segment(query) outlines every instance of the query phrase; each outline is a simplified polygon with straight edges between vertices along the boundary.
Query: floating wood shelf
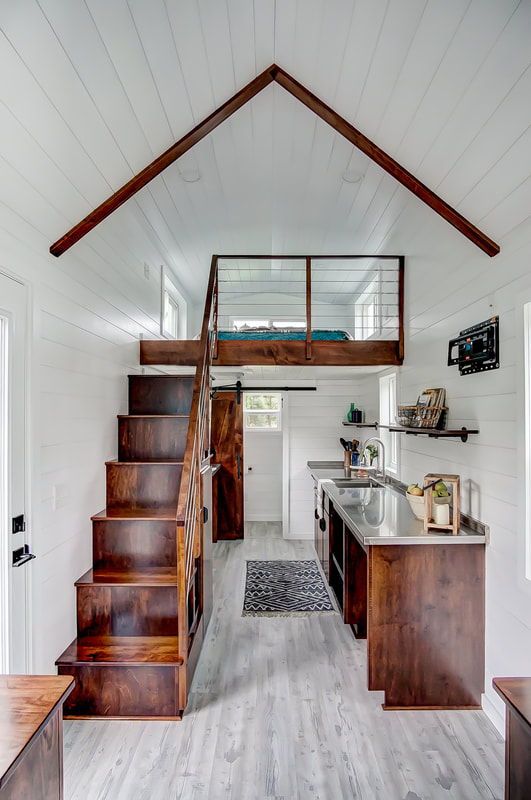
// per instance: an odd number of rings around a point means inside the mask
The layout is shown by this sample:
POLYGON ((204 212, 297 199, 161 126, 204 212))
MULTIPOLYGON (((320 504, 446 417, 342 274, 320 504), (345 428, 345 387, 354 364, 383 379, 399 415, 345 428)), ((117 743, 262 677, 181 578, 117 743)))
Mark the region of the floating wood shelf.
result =
POLYGON ((433 438, 460 438, 463 443, 468 441, 468 435, 475 435, 479 434, 479 429, 469 429, 465 427, 454 429, 421 428, 415 427, 408 428, 396 425, 382 425, 378 422, 372 423, 357 423, 343 422, 344 426, 375 429, 381 428, 398 433, 405 433, 409 435, 424 435, 433 438))
POLYGON ((379 425, 377 422, 371 423, 352 423, 347 421, 343 421, 343 426, 349 427, 364 428, 373 429, 377 429, 379 425))

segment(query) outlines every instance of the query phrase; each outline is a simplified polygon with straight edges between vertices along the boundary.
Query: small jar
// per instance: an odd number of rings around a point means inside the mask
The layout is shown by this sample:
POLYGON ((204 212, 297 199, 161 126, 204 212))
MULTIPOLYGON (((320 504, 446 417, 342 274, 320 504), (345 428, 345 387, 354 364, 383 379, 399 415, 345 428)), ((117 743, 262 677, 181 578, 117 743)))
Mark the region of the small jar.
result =
POLYGON ((435 501, 432 506, 433 512, 433 520, 435 524, 442 525, 448 525, 450 520, 449 509, 450 511, 448 502, 438 503, 435 501))

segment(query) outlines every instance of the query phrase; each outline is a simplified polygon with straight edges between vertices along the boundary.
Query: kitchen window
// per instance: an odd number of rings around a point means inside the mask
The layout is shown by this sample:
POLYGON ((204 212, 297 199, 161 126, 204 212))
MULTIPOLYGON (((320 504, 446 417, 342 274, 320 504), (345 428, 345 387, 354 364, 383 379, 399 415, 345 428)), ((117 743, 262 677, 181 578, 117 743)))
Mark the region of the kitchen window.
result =
MULTIPOLYGON (((395 419, 397 406, 397 373, 390 373, 379 378, 379 418, 381 426, 395 425, 396 421, 395 419)), ((392 473, 398 474, 399 468, 399 434, 392 432, 383 427, 379 428, 379 435, 385 446, 386 454, 386 470, 392 473)))
POLYGON ((244 411, 245 431, 281 432, 282 398, 280 393, 269 393, 245 393, 244 398, 244 411))

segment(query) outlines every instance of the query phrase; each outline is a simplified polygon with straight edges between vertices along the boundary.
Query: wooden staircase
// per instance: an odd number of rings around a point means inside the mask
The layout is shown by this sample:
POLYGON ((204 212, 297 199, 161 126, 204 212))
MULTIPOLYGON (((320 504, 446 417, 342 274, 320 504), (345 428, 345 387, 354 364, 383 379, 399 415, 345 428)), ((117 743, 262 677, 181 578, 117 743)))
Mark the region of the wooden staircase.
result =
POLYGON ((66 718, 80 717, 179 719, 185 707, 189 682, 196 656, 193 652, 202 610, 203 574, 200 544, 196 540, 193 554, 185 559, 186 540, 178 519, 178 503, 189 434, 189 424, 194 388, 194 376, 129 376, 129 414, 118 416, 118 460, 106 463, 106 508, 93 517, 93 567, 76 582, 77 606, 77 637, 56 662, 59 674, 74 676, 77 685, 63 707, 66 718), (186 559, 192 563, 188 573, 183 566, 186 559))

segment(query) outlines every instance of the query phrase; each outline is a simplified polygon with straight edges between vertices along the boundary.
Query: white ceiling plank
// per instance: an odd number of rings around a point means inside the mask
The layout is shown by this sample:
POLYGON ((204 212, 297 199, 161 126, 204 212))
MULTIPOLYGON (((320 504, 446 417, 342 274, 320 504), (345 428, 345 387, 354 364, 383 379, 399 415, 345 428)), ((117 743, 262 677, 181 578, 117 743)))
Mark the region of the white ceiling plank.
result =
POLYGON ((173 138, 178 139, 194 126, 195 122, 192 106, 185 84, 169 21, 167 10, 164 0, 150 0, 148 4, 143 0, 128 0, 130 9, 163 106, 172 131, 173 138))
POLYGON ((0 100, 31 136, 87 199, 86 211, 111 189, 110 185, 75 135, 9 42, 4 36, 0 34, 0 74, 9 75, 11 79, 0 81, 0 100))
POLYGON ((472 0, 448 0, 444 3, 434 0, 429 0, 409 49, 395 87, 386 106, 377 131, 377 140, 380 145, 391 152, 396 152, 414 118, 419 106, 431 83, 459 27, 472 0))
POLYGON ((215 104, 212 81, 207 60, 198 7, 195 2, 189 2, 183 3, 178 0, 165 0, 169 20, 174 41, 186 87, 187 93, 191 103, 195 120, 199 122, 215 109, 215 104))
POLYGON ((237 86, 231 37, 231 30, 226 2, 218 0, 198 0, 198 6, 201 31, 216 108, 231 96, 254 75, 254 68, 250 75, 237 86))
POLYGON ((51 27, 35 0, 17 0, 16 11, 0 7, 0 28, 76 136, 99 169, 112 186, 117 188, 131 176, 131 170, 115 141, 106 123, 98 111, 51 27), (46 52, 46 58, 41 57, 46 52))
POLYGON ((78 75, 132 171, 138 171, 145 165, 147 156, 152 154, 147 138, 135 114, 131 101, 112 61, 109 49, 96 25, 84 0, 72 0, 68 7, 60 0, 38 0, 43 13, 54 31, 78 75), (80 29, 84 31, 83 37, 78 36, 80 29))
POLYGON ((368 136, 373 137, 378 130, 387 105, 401 77, 400 73, 407 57, 410 46, 424 13, 427 0, 406 0, 401 3, 391 3, 383 23, 369 71, 354 119, 354 124, 368 136))
MULTIPOLYGON (((445 124, 459 103, 464 93, 490 52, 518 4, 518 0, 473 0, 422 100, 415 117, 415 124, 411 126, 394 156, 413 172, 418 171, 445 124)), ((420 175, 426 184, 432 186, 437 183, 437 177, 428 170, 420 169, 420 175)), ((459 147, 459 142, 454 142, 455 147, 459 147)))
POLYGON ((482 66, 481 70, 469 84, 458 105, 445 125, 441 130, 434 145, 423 162, 424 167, 434 175, 438 174, 437 186, 450 170, 448 164, 454 165, 458 159, 455 154, 457 147, 459 156, 490 118, 497 108, 531 64, 531 3, 522 3, 509 21, 482 66))
POLYGON ((275 49, 275 14, 276 0, 253 0, 254 36, 255 62, 255 72, 258 74, 276 60, 275 49))
MULTIPOLYGON (((173 141, 173 136, 169 122, 131 11, 126 0, 116 0, 112 4, 102 0, 86 0, 90 12, 98 27, 101 38, 125 93, 135 118, 149 145, 151 155, 157 155, 168 147, 173 141)), ((144 164, 148 161, 144 157, 144 164)))

